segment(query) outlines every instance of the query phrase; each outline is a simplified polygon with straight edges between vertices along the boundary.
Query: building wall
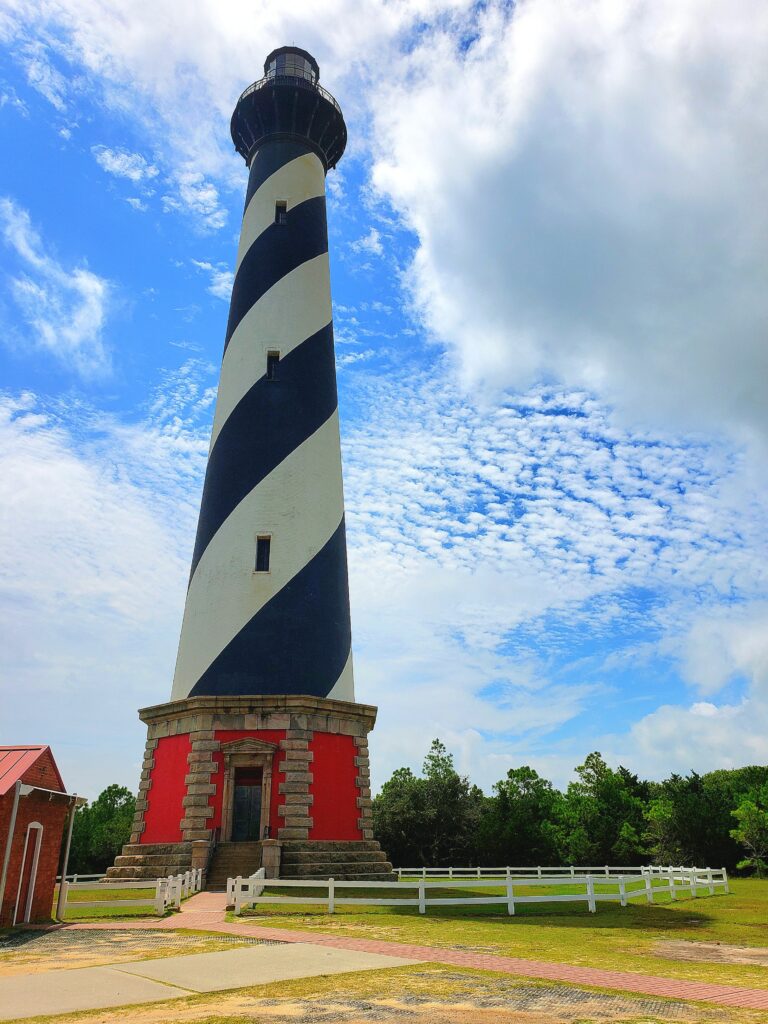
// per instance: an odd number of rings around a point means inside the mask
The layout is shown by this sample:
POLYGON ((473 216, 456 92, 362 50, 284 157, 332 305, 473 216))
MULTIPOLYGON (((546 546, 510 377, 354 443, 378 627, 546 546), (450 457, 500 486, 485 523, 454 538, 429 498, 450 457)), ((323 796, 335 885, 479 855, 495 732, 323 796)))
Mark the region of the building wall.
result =
POLYGON ((180 734, 160 739, 155 750, 155 764, 150 774, 151 786, 147 793, 147 808, 144 815, 145 828, 141 838, 141 843, 170 843, 181 842, 183 838, 181 822, 184 817, 183 801, 187 791, 188 756, 191 750, 191 740, 189 734, 180 734))
MULTIPOLYGON (((10 862, 2 908, 0 908, 0 926, 11 926, 17 896, 25 838, 29 824, 36 821, 43 825, 43 832, 32 906, 31 920, 38 922, 50 920, 63 833, 69 804, 61 798, 49 799, 46 794, 32 793, 19 801, 10 862)), ((5 843, 10 822, 14 793, 14 788, 0 799, 0 858, 4 855, 5 843)), ((46 788, 58 788, 56 781, 44 773, 38 773, 36 777, 45 779, 37 783, 31 782, 32 770, 23 777, 25 783, 43 785, 47 783, 46 788)))
POLYGON ((313 825, 309 832, 309 840, 359 840, 363 837, 358 822, 360 815, 357 802, 359 790, 356 780, 358 773, 355 758, 359 751, 352 736, 340 734, 315 733, 308 747, 313 756, 312 765, 313 778, 309 789, 312 800, 311 810, 313 825))

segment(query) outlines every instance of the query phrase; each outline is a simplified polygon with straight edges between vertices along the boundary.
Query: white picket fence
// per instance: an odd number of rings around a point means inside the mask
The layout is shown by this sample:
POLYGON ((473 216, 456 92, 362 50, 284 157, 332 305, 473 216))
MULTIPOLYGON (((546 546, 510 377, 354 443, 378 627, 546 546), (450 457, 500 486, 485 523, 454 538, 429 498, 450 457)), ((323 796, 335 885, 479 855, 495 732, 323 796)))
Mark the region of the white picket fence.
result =
MULTIPOLYGON (((659 874, 668 872, 669 868, 656 865, 630 866, 613 866, 609 865, 591 866, 569 866, 541 866, 465 867, 434 867, 394 868, 399 880, 404 877, 417 878, 440 877, 472 879, 478 879, 486 877, 503 878, 513 877, 517 878, 532 877, 543 878, 592 874, 607 877, 625 875, 642 875, 645 871, 659 874)), ((679 867, 674 869, 680 871, 688 869, 679 867)), ((725 868, 712 870, 725 872, 725 868)))
MULTIPOLYGON (((179 909, 182 900, 201 890, 202 884, 202 869, 195 869, 182 874, 160 878, 155 880, 110 882, 104 885, 110 892, 155 888, 155 894, 153 898, 105 900, 79 900, 71 902, 73 907, 90 907, 121 908, 141 906, 153 906, 157 915, 161 916, 169 909, 179 909)), ((61 904, 60 917, 64 920, 70 891, 93 891, 95 887, 92 881, 82 881, 82 874, 79 881, 73 882, 65 881, 60 883, 63 890, 63 900, 61 904)), ((86 876, 100 879, 102 875, 86 876)))
POLYGON ((429 906, 459 906, 506 905, 508 914, 513 915, 517 905, 528 903, 584 902, 593 914, 598 902, 616 902, 625 907, 630 899, 643 898, 651 904, 659 894, 668 894, 674 901, 684 894, 696 899, 702 889, 712 896, 719 887, 729 892, 726 869, 653 866, 641 869, 632 869, 632 873, 571 873, 570 868, 558 875, 534 876, 519 875, 514 867, 495 879, 469 877, 471 889, 504 889, 503 893, 475 896, 449 896, 429 897, 428 890, 447 890, 466 886, 468 877, 455 875, 438 879, 419 878, 389 882, 343 881, 332 879, 320 880, 265 879, 263 869, 248 878, 229 879, 227 885, 228 905, 234 905, 235 913, 255 904, 325 904, 329 913, 334 913, 337 905, 368 905, 416 907, 422 915, 429 906), (338 895, 351 889, 416 891, 414 896, 376 898, 368 892, 361 897, 338 895), (521 893, 519 889, 556 886, 573 890, 566 893, 521 893), (264 895, 269 886, 299 890, 295 896, 290 894, 276 896, 264 895), (301 890, 327 889, 327 894, 320 896, 303 895, 301 890), (597 891, 596 887, 612 886, 612 891, 597 891))

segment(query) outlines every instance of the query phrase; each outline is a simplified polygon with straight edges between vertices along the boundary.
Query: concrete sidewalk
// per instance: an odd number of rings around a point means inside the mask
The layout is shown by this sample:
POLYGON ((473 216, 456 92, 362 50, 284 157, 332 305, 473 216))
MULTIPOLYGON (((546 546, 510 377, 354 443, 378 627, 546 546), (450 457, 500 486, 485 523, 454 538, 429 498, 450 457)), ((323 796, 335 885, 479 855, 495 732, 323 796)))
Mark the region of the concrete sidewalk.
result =
MULTIPOLYGON (((589 967, 496 954, 484 954, 455 949, 358 938, 343 935, 264 926, 241 919, 231 923, 225 920, 226 898, 223 893, 201 892, 182 904, 181 913, 148 923, 147 919, 121 922, 119 927, 170 929, 185 928, 216 931, 223 934, 245 936, 340 950, 375 953, 408 960, 401 962, 434 962, 571 984, 674 999, 699 1001, 748 1009, 768 1010, 768 990, 656 976, 635 972, 589 967)), ((115 921, 64 925, 76 929, 115 928, 115 921)))
POLYGON ((409 959, 358 951, 341 950, 301 943, 286 943, 278 945, 260 945, 224 951, 131 962, 112 966, 60 970, 0 978, 0 1020, 12 1019, 145 1003, 284 980, 407 965, 416 962, 409 959))

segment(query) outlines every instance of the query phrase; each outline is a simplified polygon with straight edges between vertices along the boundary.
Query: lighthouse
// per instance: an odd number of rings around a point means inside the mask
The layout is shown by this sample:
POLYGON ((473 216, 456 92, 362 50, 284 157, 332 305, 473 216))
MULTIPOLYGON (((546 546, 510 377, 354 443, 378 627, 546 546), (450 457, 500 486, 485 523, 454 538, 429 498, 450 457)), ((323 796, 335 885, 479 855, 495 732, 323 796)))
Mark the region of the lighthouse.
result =
POLYGON ((148 878, 202 866, 211 888, 264 866, 268 876, 388 879, 392 869, 373 837, 367 737, 375 722, 376 707, 355 703, 324 178, 343 155, 348 133, 339 104, 320 84, 318 62, 302 48, 282 47, 266 57, 264 76, 241 94, 230 122, 233 141, 249 172, 210 446, 170 701, 140 710, 148 732, 132 835, 107 878, 148 878))

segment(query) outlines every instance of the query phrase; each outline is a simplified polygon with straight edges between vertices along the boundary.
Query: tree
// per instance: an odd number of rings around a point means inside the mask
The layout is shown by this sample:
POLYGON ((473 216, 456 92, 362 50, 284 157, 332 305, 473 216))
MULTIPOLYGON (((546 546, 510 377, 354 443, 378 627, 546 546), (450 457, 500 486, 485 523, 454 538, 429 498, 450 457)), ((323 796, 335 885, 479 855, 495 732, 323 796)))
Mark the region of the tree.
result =
POLYGON ((396 770, 373 801, 374 829, 376 836, 396 864, 420 866, 446 866, 456 863, 468 863, 476 857, 477 830, 484 798, 480 789, 458 774, 453 763, 453 758, 439 740, 434 740, 423 764, 423 777, 417 777, 407 767, 396 770))
POLYGON ((75 815, 70 856, 69 871, 77 873, 94 873, 104 871, 114 860, 128 840, 135 811, 135 798, 127 788, 112 783, 90 805, 79 808, 75 815))
POLYGON ((493 785, 495 795, 486 802, 479 829, 480 858, 483 862, 499 865, 551 864, 556 855, 554 818, 556 814, 556 806, 561 797, 548 780, 543 779, 535 770, 528 766, 508 770, 506 778, 493 785))
POLYGON ((738 863, 737 868, 754 868, 759 878, 763 878, 768 865, 768 783, 742 801, 732 813, 739 826, 730 831, 730 836, 747 849, 749 856, 738 863))
POLYGON ((599 752, 592 752, 576 770, 578 780, 569 784, 559 809, 556 831, 559 859, 564 863, 588 865, 614 863, 619 860, 630 865, 640 863, 645 853, 641 837, 644 830, 644 804, 641 796, 642 784, 627 769, 621 768, 615 771, 608 766, 599 752))

